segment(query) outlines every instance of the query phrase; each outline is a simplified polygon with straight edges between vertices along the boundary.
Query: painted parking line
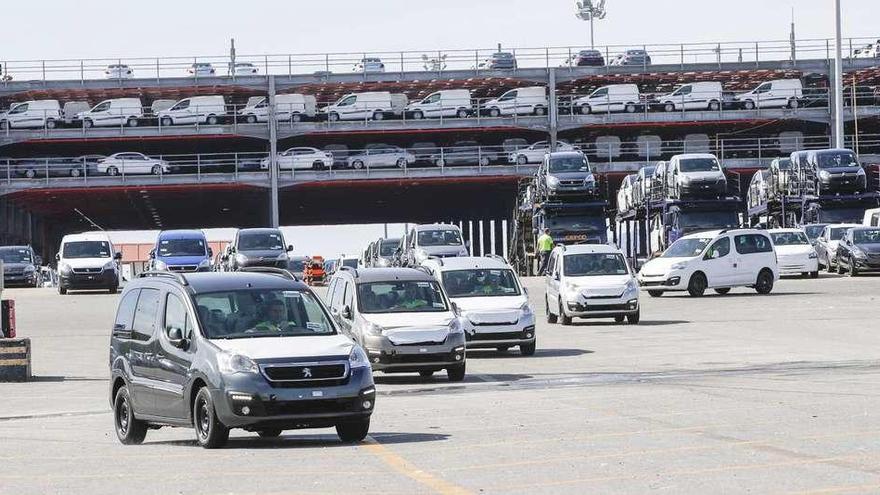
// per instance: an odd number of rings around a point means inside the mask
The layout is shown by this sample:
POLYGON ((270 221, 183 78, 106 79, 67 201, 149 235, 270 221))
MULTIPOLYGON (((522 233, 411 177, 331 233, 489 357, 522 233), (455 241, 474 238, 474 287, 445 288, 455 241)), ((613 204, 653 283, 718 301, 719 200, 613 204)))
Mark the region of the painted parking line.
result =
POLYGON ((368 437, 365 442, 365 448, 394 470, 423 485, 436 493, 443 495, 466 495, 472 493, 461 487, 439 478, 430 473, 420 469, 412 464, 408 461, 380 443, 372 437, 368 437))

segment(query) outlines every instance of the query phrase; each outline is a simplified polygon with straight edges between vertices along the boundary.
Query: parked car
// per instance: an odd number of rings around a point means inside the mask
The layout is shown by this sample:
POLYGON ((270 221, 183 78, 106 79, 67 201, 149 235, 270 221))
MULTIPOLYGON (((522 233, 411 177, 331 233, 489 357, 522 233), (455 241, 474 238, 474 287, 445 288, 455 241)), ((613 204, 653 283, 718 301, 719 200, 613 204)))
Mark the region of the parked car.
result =
POLYGON ((536 174, 536 182, 538 190, 538 195, 541 200, 548 199, 557 199, 563 197, 577 197, 588 198, 597 194, 596 179, 591 169, 589 161, 584 153, 576 151, 546 153, 543 161, 536 174))
POLYGON ((880 208, 874 208, 866 210, 863 216, 863 225, 876 227, 880 226, 880 208))
POLYGON ((126 152, 122 153, 116 153, 98 161, 96 167, 98 173, 113 176, 120 174, 146 174, 161 175, 170 171, 168 163, 161 159, 152 158, 141 153, 126 152))
POLYGON ((758 108, 779 108, 786 107, 794 109, 798 107, 803 94, 803 86, 801 80, 797 79, 780 79, 765 82, 760 84, 754 89, 746 93, 740 94, 735 96, 735 100, 739 103, 741 107, 747 110, 758 108))
POLYGON ((108 65, 104 72, 106 79, 129 79, 133 78, 133 70, 130 66, 123 64, 112 64, 108 65))
POLYGON ((15 286, 36 287, 41 287, 42 278, 41 271, 42 259, 36 254, 31 246, 27 245, 17 245, 15 246, 0 246, 0 259, 3 263, 3 285, 8 288, 15 286))
POLYGON ((233 75, 238 76, 246 76, 255 75, 259 74, 259 69, 255 64, 247 62, 238 62, 233 66, 231 71, 233 75))
POLYGON ((212 270, 212 264, 213 252, 207 241, 205 234, 200 230, 167 230, 159 232, 155 245, 150 252, 149 270, 160 271, 166 271, 182 273, 187 272, 204 272, 212 270))
POLYGON ((790 186, 797 180, 792 178, 793 170, 792 163, 790 158, 776 158, 771 163, 769 170, 769 195, 774 197, 787 195, 792 192, 790 186))
MULTIPOLYGON (((298 122, 316 117, 316 100, 314 96, 295 93, 291 94, 279 94, 275 96, 275 120, 282 121, 298 122)), ((248 123, 267 122, 269 113, 269 97, 253 97, 236 113, 248 123)))
POLYGON ((776 251, 780 276, 794 275, 814 278, 818 278, 819 272, 818 255, 805 233, 801 229, 788 228, 772 229, 768 231, 776 251))
POLYGON ((848 273, 854 277, 862 273, 880 271, 880 228, 860 226, 847 230, 839 243, 836 255, 836 265, 838 274, 848 273))
POLYGON ((678 238, 660 257, 652 259, 642 266, 638 276, 639 283, 653 297, 658 297, 668 291, 687 291, 692 297, 701 297, 707 289, 713 289, 717 294, 725 295, 734 287, 752 287, 760 294, 770 294, 779 275, 776 254, 771 240, 765 232, 752 229, 731 229, 718 231, 699 232, 678 238))
POLYGON ((533 86, 509 90, 498 97, 487 101, 482 104, 481 111, 491 117, 495 117, 511 115, 545 115, 549 106, 549 102, 546 88, 542 86, 533 86))
POLYGON ((825 267, 830 274, 836 271, 837 250, 840 242, 847 230, 861 226, 857 224, 829 224, 824 227, 821 233, 817 238, 814 246, 817 252, 819 264, 825 267))
POLYGON ((770 184, 770 171, 766 169, 762 169, 755 172, 752 176, 747 194, 747 204, 748 208, 753 208, 767 203, 769 198, 770 184))
POLYGON ((507 52, 496 52, 491 55, 479 63, 476 68, 480 70, 515 70, 517 67, 517 62, 513 53, 507 52))
POLYGON ((636 176, 633 192, 633 201, 634 205, 641 205, 651 199, 651 195, 654 188, 653 178, 657 166, 642 166, 636 176))
POLYGON ((624 177, 617 193, 617 208, 618 212, 625 212, 631 210, 634 206, 634 189, 637 178, 637 174, 629 174, 624 177))
POLYGON ((330 283, 327 295, 331 313, 339 327, 366 350, 374 370, 388 373, 417 372, 423 377, 430 377, 433 373, 445 369, 450 381, 459 382, 464 379, 466 372, 465 338, 463 324, 439 283, 424 271, 406 268, 343 269, 337 271, 330 283))
POLYGON ((381 59, 373 57, 364 58, 353 66, 352 72, 359 73, 385 73, 385 66, 381 59))
POLYGON ((463 240, 461 231, 458 226, 449 224, 432 224, 428 225, 418 225, 412 228, 404 239, 400 258, 402 266, 411 267, 418 267, 427 259, 433 257, 443 258, 463 256, 469 256, 468 247, 463 240))
POLYGON ((517 346, 523 356, 533 356, 536 349, 536 335, 535 314, 528 300, 527 294, 515 272, 503 258, 491 255, 486 257, 465 257, 441 259, 428 259, 422 263, 422 267, 432 274, 437 281, 441 283, 448 297, 466 323, 465 337, 467 349, 494 348, 501 352, 517 346))
POLYGON ((433 142, 414 142, 407 150, 414 155, 416 160, 414 164, 434 164, 435 157, 439 154, 440 148, 433 142))
POLYGON ((0 128, 4 129, 9 128, 42 128, 53 129, 63 121, 63 115, 61 106, 58 100, 33 100, 24 102, 12 104, 7 111, 0 113, 0 128))
POLYGON ((430 94, 421 100, 417 102, 410 103, 407 107, 407 115, 414 119, 448 117, 453 117, 464 118, 468 117, 472 110, 471 91, 468 89, 454 89, 450 90, 441 90, 430 94))
POLYGON ((854 193, 866 191, 867 185, 867 177, 864 169, 853 151, 846 149, 811 150, 807 155, 805 162, 800 165, 806 168, 800 171, 802 177, 813 177, 815 182, 813 190, 820 195, 840 193, 854 193))
MULTIPOLYGON (((518 164, 522 165, 530 163, 541 163, 546 155, 551 151, 549 141, 539 141, 527 147, 511 152, 508 156, 508 162, 512 164, 518 164)), ((563 152, 576 151, 575 147, 563 141, 557 141, 556 152, 563 152)))
POLYGON ((405 94, 394 94, 387 92, 368 92, 347 94, 334 103, 318 110, 328 121, 349 120, 382 120, 387 117, 397 117, 402 116, 409 101, 405 94))
POLYGON ((625 52, 616 56, 616 58, 609 64, 616 66, 644 66, 651 65, 652 61, 650 55, 643 49, 630 49, 625 52))
POLYGON ((135 127, 139 125, 139 120, 144 117, 142 102, 139 98, 117 98, 103 101, 93 107, 89 110, 76 114, 76 120, 80 122, 83 127, 87 128, 94 127, 117 126, 126 125, 130 127, 135 127))
POLYGON ((727 180, 720 163, 714 155, 699 153, 687 153, 673 156, 668 165, 672 173, 670 184, 672 188, 671 192, 675 199, 686 199, 711 197, 718 198, 726 196, 727 192, 727 180))
POLYGON ((563 62, 563 66, 568 67, 602 66, 606 65, 603 55, 599 50, 591 49, 585 49, 573 54, 563 62))
POLYGON ((593 113, 616 112, 622 112, 633 113, 640 107, 641 97, 637 84, 615 84, 598 88, 588 95, 577 98, 572 101, 573 108, 578 109, 581 114, 585 115, 593 113))
POLYGON ((352 152, 348 158, 348 167, 355 169, 386 168, 393 167, 404 168, 415 163, 416 159, 414 154, 397 146, 393 146, 385 145, 385 146, 369 148, 358 152, 352 152))
POLYGON ((59 294, 63 295, 72 290, 91 290, 100 289, 107 290, 111 293, 117 293, 120 279, 119 272, 119 262, 122 258, 122 254, 115 251, 109 237, 103 232, 86 233, 65 235, 62 239, 56 258, 59 280, 58 288, 59 294))
POLYGON ((198 62, 190 65, 186 70, 187 76, 192 77, 210 77, 215 75, 215 70, 212 64, 203 62, 198 62))
MULTIPOLYGON (((307 147, 295 147, 287 150, 277 155, 276 162, 280 170, 323 170, 332 166, 333 162, 333 154, 315 148, 307 147)), ((269 168, 270 158, 266 157, 260 163, 260 168, 266 170, 269 168)))
POLYGON ((377 248, 373 262, 374 267, 382 268, 395 266, 395 255, 400 245, 401 239, 399 238, 385 238, 377 240, 377 248))
POLYGON ((724 101, 722 82, 710 82, 696 82, 682 85, 672 92, 668 94, 659 96, 655 98, 656 104, 664 110, 668 112, 684 110, 705 110, 716 111, 721 109, 724 101))
POLYGON ((461 141, 454 143, 452 147, 444 147, 438 150, 433 156, 431 161, 435 166, 442 167, 452 165, 474 165, 487 166, 499 160, 499 156, 497 150, 492 147, 484 146, 480 146, 476 141, 461 141))
POLYGON ((287 269, 289 260, 289 253, 293 250, 293 246, 285 244, 283 233, 279 229, 271 228, 249 228, 237 230, 231 243, 227 246, 223 261, 225 271, 236 271, 243 268, 264 267, 287 269))
POLYGON ((545 307, 548 323, 559 323, 569 326, 574 318, 613 318, 618 324, 626 320, 631 324, 638 324, 640 320, 639 286, 622 252, 614 246, 599 244, 558 246, 551 253, 545 278, 545 307))
POLYGON ((197 96, 183 99, 174 104, 171 108, 158 112, 157 116, 161 126, 168 126, 184 124, 200 124, 217 125, 226 114, 226 105, 224 97, 219 95, 212 95, 208 96, 197 96))
POLYGON ((814 224, 809 224, 801 226, 801 230, 805 233, 811 244, 815 247, 818 238, 822 233, 823 229, 829 224, 821 223, 814 224))
POLYGON ((227 442, 230 429, 241 428, 267 438, 278 437, 284 430, 334 427, 343 442, 358 442, 367 436, 376 395, 369 360, 362 348, 340 333, 319 298, 305 285, 280 269, 278 273, 213 273, 161 276, 147 273, 128 283, 120 299, 110 343, 111 401, 116 435, 123 444, 141 444, 149 429, 165 426, 195 427, 197 443, 205 448, 220 448, 227 442), (144 385, 155 382, 164 384, 162 388, 144 385))

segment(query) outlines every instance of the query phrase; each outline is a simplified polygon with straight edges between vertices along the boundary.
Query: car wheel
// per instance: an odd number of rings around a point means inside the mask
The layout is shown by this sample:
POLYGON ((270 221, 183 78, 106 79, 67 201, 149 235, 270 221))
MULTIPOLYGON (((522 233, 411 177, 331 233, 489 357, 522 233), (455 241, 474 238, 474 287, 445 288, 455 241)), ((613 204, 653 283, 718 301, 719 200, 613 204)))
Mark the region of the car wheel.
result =
POLYGON ((654 298, 660 297, 663 295, 664 291, 656 290, 648 290, 648 294, 652 297, 656 297, 654 298))
POLYGON ((151 173, 154 175, 159 175, 162 173, 162 169, 160 165, 154 165, 152 168, 151 173))
POLYGON ((458 118, 467 118, 468 116, 468 112, 467 110, 462 108, 458 110, 456 115, 457 115, 458 118))
POLYGON ((724 295, 728 294, 731 290, 731 288, 717 288, 713 290, 720 295, 724 295))
POLYGON ((753 101, 749 100, 748 100, 743 103, 743 107, 747 110, 751 110, 755 109, 755 104, 753 101))
POLYGON ((360 160, 354 160, 356 161, 352 162, 352 167, 359 170, 364 168, 364 162, 360 160))
POLYGON ((623 323, 626 318, 624 315, 614 316, 614 320, 616 324, 620 324, 623 323))
POLYGON ((130 127, 137 127, 139 123, 137 119, 138 118, 132 117, 127 120, 127 126, 130 127))
POLYGON ((273 438, 277 437, 281 435, 282 431, 281 429, 264 429, 257 432, 260 437, 265 438, 273 438))
POLYGON ((664 110, 667 112, 671 112, 675 111, 675 105, 671 103, 666 103, 664 106, 664 110))
POLYGON ((328 114, 328 121, 333 122, 339 121, 340 119, 339 115, 336 113, 332 113, 328 114))
POLYGON ((466 363, 462 363, 446 369, 449 382, 460 382, 464 380, 466 373, 466 363))
POLYGON ((245 118, 245 122, 249 124, 253 124, 257 122, 257 117, 254 115, 247 115, 245 118))
POLYGON ((425 378, 429 378, 433 376, 434 372, 433 370, 421 370, 423 371, 419 371, 419 373, 420 377, 425 378))
POLYGON ((445 160, 443 159, 438 159, 434 161, 436 167, 444 167, 445 165, 445 160))
POLYGON ((216 116, 212 115, 211 115, 207 117, 206 122, 209 125, 217 125, 218 123, 218 119, 216 116))
POLYGON ((397 167, 402 169, 406 167, 407 163, 406 159, 404 158, 399 158, 397 161, 397 167))
POLYGON ((841 263, 841 261, 838 257, 835 261, 836 270, 837 274, 842 275, 844 274, 846 270, 844 268, 841 263))
POLYGON ((591 109, 590 105, 585 104, 580 107, 580 113, 583 115, 588 115, 591 113, 591 109))
POLYGON ((50 119, 46 121, 46 128, 49 129, 54 129, 56 126, 57 125, 55 121, 50 119))
POLYGON ((384 113, 382 112, 374 112, 372 118, 375 121, 380 121, 384 119, 384 113))
POLYGON ((492 108, 494 109, 490 109, 489 112, 488 111, 490 117, 499 117, 500 115, 500 110, 496 108, 492 108))
POLYGON ((635 113, 636 109, 636 106, 633 104, 627 104, 625 107, 625 111, 628 113, 635 113))
POLYGON ((534 116, 543 116, 546 112, 545 108, 544 107, 536 106, 533 111, 534 116))
POLYGON ((25 177, 31 179, 35 178, 36 174, 36 171, 33 169, 27 169, 25 172, 25 177))
POLYGON ((222 447, 228 439, 229 429, 218 420, 210 393, 207 387, 202 387, 198 392, 193 405, 192 415, 198 443, 204 448, 209 449, 222 447))
POLYGON ((108 291, 110 294, 114 294, 118 293, 118 285, 114 285, 109 287, 108 286, 108 291))
POLYGON ((632 325, 636 325, 639 324, 640 320, 640 311, 635 312, 637 313, 627 315, 627 320, 628 324, 632 325))
POLYGON ((423 112, 419 111, 415 111, 412 115, 413 119, 418 120, 420 120, 424 118, 424 116, 423 112))
POLYGON ((755 290, 760 294, 764 295, 768 294, 772 291, 774 283, 773 273, 766 269, 763 269, 759 274, 757 278, 755 286, 755 290))
POLYGON ((558 316, 554 314, 552 314, 549 308, 549 303, 547 299, 545 297, 545 303, 546 317, 547 323, 554 324, 558 322, 558 316))
POLYGON ((122 386, 117 392, 115 397, 113 410, 115 430, 118 438, 121 443, 128 445, 140 444, 144 441, 147 431, 147 424, 135 417, 129 392, 126 386, 122 386))
POLYGON ((693 297, 701 297, 703 296, 708 285, 705 275, 700 272, 696 272, 698 273, 693 274, 689 282, 688 287, 688 293, 693 297))
POLYGON ((348 421, 336 424, 336 430, 340 440, 346 443, 352 443, 359 442, 365 439, 369 432, 370 422, 369 418, 352 421, 348 421))
POLYGON ((59 295, 66 295, 68 291, 68 289, 64 287, 59 284, 58 291, 59 295))
POLYGON ((161 119, 161 126, 165 127, 174 125, 173 124, 173 120, 169 117, 165 117, 161 119))
POLYGON ((819 276, 819 271, 815 271, 809 273, 810 278, 815 279, 817 279, 819 276))
POLYGON ((110 176, 114 176, 118 175, 118 171, 117 167, 113 166, 109 167, 108 166, 106 173, 110 176))
POLYGON ((559 306, 559 319, 562 326, 568 326, 572 324, 572 318, 565 314, 564 307, 560 299, 559 306))
POLYGON ((83 127, 86 128, 92 128, 93 126, 94 125, 92 120, 90 119, 85 119, 82 124, 83 127))
POLYGON ((826 256, 825 265, 825 266, 827 273, 835 273, 835 269, 831 262, 830 257, 826 256))
POLYGON ((524 165, 528 163, 528 160, 526 156, 522 155, 518 155, 516 159, 516 163, 520 165, 524 165))
POLYGON ((796 109, 800 106, 799 104, 799 100, 795 99, 797 98, 793 98, 789 100, 788 104, 788 108, 792 109, 796 109))
POLYGON ((487 166, 491 163, 490 162, 489 158, 484 156, 485 157, 480 157, 479 161, 479 165, 483 166, 487 166))
POLYGON ((851 277, 855 277, 859 276, 859 272, 854 260, 851 256, 848 261, 849 268, 848 272, 851 277))
POLYGON ((290 120, 290 121, 294 123, 298 123, 302 121, 303 119, 302 115, 300 114, 295 113, 291 115, 290 120))
POLYGON ((79 177, 81 176, 81 172, 80 169, 76 168, 74 168, 70 170, 70 176, 73 177, 79 177))
POLYGON ((716 101, 711 101, 709 104, 708 109, 711 111, 716 111, 720 110, 720 103, 716 101))
POLYGON ((523 356, 533 356, 536 351, 536 342, 526 344, 522 344, 519 346, 520 352, 523 356))

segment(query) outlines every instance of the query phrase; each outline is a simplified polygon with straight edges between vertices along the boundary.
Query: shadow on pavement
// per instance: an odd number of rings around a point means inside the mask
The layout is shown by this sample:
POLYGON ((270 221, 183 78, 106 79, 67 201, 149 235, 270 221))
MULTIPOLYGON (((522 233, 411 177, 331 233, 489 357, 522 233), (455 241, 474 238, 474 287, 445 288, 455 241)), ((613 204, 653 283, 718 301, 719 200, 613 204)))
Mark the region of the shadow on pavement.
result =
MULTIPOLYGON (((259 438, 256 433, 248 437, 231 437, 224 449, 283 449, 351 447, 364 444, 343 443, 335 434, 317 435, 297 435, 293 429, 276 438, 259 438)), ((380 444, 398 444, 419 443, 448 440, 451 435, 441 434, 410 433, 378 432, 369 434, 380 444)), ((181 440, 149 442, 149 438, 143 445, 167 445, 185 447, 196 447, 201 448, 195 440, 181 440)))
POLYGON ((510 358, 527 359, 542 358, 565 357, 574 357, 592 353, 595 351, 580 349, 541 349, 539 346, 534 356, 523 356, 516 347, 506 351, 500 351, 493 349, 470 349, 467 351, 469 359, 503 359, 510 358))

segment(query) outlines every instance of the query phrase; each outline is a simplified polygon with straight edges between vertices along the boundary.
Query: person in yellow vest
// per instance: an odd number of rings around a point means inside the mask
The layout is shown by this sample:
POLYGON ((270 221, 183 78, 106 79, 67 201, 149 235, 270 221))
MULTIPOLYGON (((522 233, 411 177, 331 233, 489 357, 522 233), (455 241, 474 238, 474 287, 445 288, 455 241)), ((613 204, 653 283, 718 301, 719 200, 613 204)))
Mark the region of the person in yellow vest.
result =
POLYGON ((545 228, 543 233, 537 240, 537 244, 539 259, 539 275, 545 275, 546 270, 550 255, 554 246, 554 242, 550 234, 550 229, 545 228))

